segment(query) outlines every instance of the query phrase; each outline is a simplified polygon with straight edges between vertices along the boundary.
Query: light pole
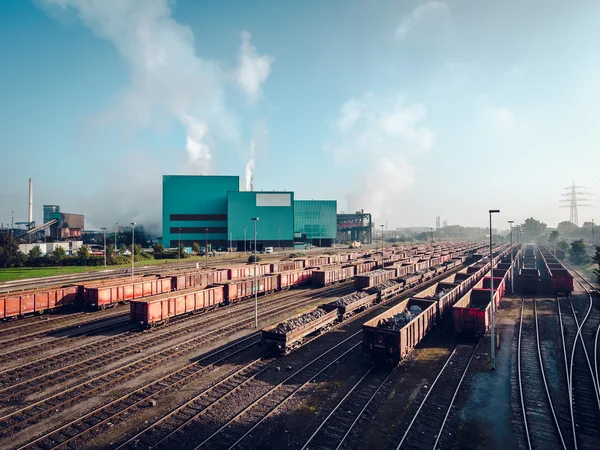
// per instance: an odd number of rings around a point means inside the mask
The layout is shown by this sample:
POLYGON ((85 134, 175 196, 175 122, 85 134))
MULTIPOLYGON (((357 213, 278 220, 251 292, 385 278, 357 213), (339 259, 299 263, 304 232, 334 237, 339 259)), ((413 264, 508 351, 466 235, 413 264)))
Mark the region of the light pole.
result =
POLYGON ((493 265, 492 240, 492 213, 500 213, 500 210, 489 210, 490 232, 490 280, 491 288, 490 290, 491 308, 491 369, 495 370, 495 315, 494 292, 493 265))
POLYGON ((134 254, 135 250, 134 233, 134 228, 136 223, 132 222, 131 224, 132 228, 132 240, 131 259, 132 264, 131 277, 131 278, 133 282, 134 274, 134 254))
POLYGON ((115 223, 114 233, 115 247, 115 253, 116 255, 117 243, 117 233, 118 223, 115 223))
POLYGON ((278 229, 278 246, 281 251, 281 244, 280 229, 278 229))
POLYGON ((381 243, 382 247, 381 249, 382 253, 382 257, 381 266, 383 269, 384 263, 384 225, 383 223, 381 226, 381 243))
POLYGON ((512 249, 513 244, 512 225, 514 223, 513 219, 508 221, 510 228, 510 234, 511 254, 511 292, 514 296, 514 276, 513 257, 513 247, 512 249))
POLYGON ((178 258, 180 261, 181 257, 181 241, 180 236, 181 232, 181 228, 179 228, 178 231, 178 258))
POLYGON ((207 241, 208 229, 207 227, 205 230, 205 268, 209 267, 208 266, 208 245, 207 241))
POLYGON ((255 305, 255 328, 258 328, 258 303, 257 296, 258 292, 257 273, 257 257, 256 253, 257 245, 257 233, 256 229, 259 218, 255 217, 250 219, 254 222, 254 283, 255 305))
POLYGON ((247 246, 246 242, 247 244, 246 233, 247 228, 245 225, 244 228, 244 253, 247 254, 247 246))
POLYGON ((103 244, 104 262, 104 267, 108 266, 107 265, 106 252, 106 227, 102 227, 101 229, 103 230, 103 244))
POLYGON ((595 247, 595 241, 594 224, 594 219, 592 219, 592 243, 595 247))

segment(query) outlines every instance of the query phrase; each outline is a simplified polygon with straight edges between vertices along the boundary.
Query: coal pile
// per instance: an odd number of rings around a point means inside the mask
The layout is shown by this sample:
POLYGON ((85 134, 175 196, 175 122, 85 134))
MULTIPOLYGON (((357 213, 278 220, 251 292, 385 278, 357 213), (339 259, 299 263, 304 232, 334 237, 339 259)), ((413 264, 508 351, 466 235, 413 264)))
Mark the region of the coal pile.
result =
POLYGON ((295 329, 308 324, 318 319, 326 314, 326 311, 320 308, 316 309, 308 312, 298 317, 292 318, 277 325, 278 326, 271 331, 278 334, 285 334, 295 329))
POLYGON ((367 293, 372 294, 378 293, 386 289, 394 286, 398 284, 397 282, 392 280, 388 280, 369 289, 367 293))
POLYGON ((386 270, 382 269, 379 269, 372 271, 365 274, 363 275, 374 276, 375 276, 383 274, 387 272, 386 270))
POLYGON ((346 306, 358 300, 367 296, 368 295, 366 292, 362 291, 358 291, 358 292, 353 293, 340 298, 330 303, 333 305, 337 307, 346 306))
POLYGON ((451 289, 443 289, 438 292, 435 293, 435 294, 424 297, 427 299, 439 299, 443 297, 451 291, 451 289))
POLYGON ((416 305, 412 305, 404 311, 389 318, 380 320, 378 326, 380 328, 398 331, 417 317, 422 312, 422 308, 416 305))

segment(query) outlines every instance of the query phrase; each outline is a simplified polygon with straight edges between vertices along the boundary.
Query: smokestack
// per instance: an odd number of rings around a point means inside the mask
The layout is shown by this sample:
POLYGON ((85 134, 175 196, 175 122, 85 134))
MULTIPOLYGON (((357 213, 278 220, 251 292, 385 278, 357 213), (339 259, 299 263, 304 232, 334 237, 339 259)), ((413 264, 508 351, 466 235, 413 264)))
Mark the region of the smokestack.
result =
POLYGON ((33 182, 31 177, 29 180, 29 215, 28 219, 29 223, 33 223, 33 182))

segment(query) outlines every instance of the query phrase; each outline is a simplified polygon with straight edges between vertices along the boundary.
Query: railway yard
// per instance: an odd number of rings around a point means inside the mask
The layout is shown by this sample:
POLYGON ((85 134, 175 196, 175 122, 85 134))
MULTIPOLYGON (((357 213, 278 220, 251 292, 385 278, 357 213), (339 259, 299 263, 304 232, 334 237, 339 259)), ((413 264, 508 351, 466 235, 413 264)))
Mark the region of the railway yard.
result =
POLYGON ((490 255, 487 245, 451 241, 394 247, 368 252, 355 250, 279 261, 278 255, 255 266, 231 262, 210 268, 187 263, 145 268, 132 274, 108 272, 0 284, 0 448, 223 449, 239 448, 340 449, 455 448, 600 449, 600 384, 598 352, 600 309, 597 287, 543 245, 498 244, 490 255), (491 371, 491 317, 496 310, 496 369, 491 371))

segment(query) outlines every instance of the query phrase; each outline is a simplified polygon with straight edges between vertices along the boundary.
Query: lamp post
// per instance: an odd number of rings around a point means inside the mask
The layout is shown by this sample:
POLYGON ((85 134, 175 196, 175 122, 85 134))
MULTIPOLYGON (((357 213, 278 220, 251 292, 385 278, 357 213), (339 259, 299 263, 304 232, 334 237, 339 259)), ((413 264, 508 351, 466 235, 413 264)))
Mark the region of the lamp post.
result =
POLYGON ((592 243, 595 247, 595 241, 594 224, 594 219, 592 219, 592 243))
POLYGON ((116 254, 117 244, 117 229, 118 223, 115 223, 114 233, 115 247, 115 252, 116 254))
POLYGON ((246 236, 246 232, 247 228, 248 227, 244 226, 244 253, 247 254, 247 247, 246 243, 247 241, 246 236))
POLYGON ((103 245, 104 267, 108 266, 107 265, 106 252, 106 227, 102 227, 101 229, 103 230, 103 245))
POLYGON ((492 234, 492 214, 501 212, 498 210, 489 210, 490 234, 490 284, 491 288, 490 290, 491 312, 491 369, 495 370, 495 315, 494 292, 493 267, 493 256, 492 249, 493 251, 492 234))
POLYGON ((510 228, 510 234, 511 254, 511 294, 515 295, 514 294, 514 276, 513 257, 513 247, 512 249, 513 244, 512 225, 514 223, 513 219, 508 221, 510 228))
POLYGON ((131 259, 132 264, 131 277, 131 278, 133 282, 134 274, 134 254, 135 250, 134 233, 135 222, 133 222, 131 223, 132 229, 132 240, 131 259))
POLYGON ((250 219, 254 222, 254 279, 255 313, 255 328, 258 328, 258 303, 257 296, 258 292, 257 273, 257 256, 256 252, 257 244, 257 233, 256 229, 259 218, 255 217, 250 219))
POLYGON ((178 258, 180 261, 181 257, 181 241, 180 236, 181 232, 181 228, 179 228, 178 231, 178 258))
POLYGON ((278 246, 281 251, 281 244, 280 229, 278 229, 278 246))
POLYGON ((384 224, 382 224, 381 227, 381 241, 382 249, 381 247, 382 257, 381 266, 383 269, 384 260, 383 262, 384 256, 384 224))
POLYGON ((208 229, 207 227, 205 230, 205 268, 209 267, 208 266, 208 245, 207 241, 208 229))

